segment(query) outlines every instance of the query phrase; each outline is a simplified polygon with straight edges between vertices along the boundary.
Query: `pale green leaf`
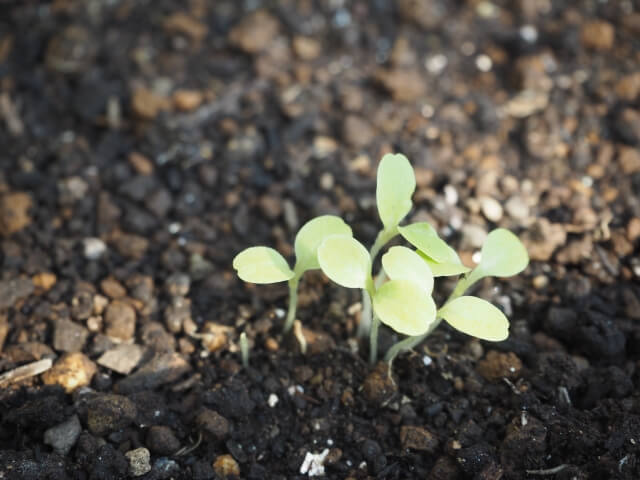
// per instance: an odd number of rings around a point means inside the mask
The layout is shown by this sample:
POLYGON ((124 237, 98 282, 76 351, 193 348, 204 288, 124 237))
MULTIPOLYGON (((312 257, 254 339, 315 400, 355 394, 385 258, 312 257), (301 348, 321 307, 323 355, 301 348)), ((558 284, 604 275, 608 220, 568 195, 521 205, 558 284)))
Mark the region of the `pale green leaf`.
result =
POLYGON ((246 249, 238 254, 233 261, 233 268, 237 270, 238 277, 247 282, 262 284, 274 283, 288 280, 294 276, 294 273, 280 253, 269 247, 258 246, 246 249))
POLYGON ((465 274, 471 270, 470 268, 466 266, 461 263, 447 263, 449 262, 441 263, 437 262, 422 252, 417 250, 418 255, 425 261, 430 268, 434 277, 451 276, 465 274))
POLYGON ((494 230, 489 233, 483 245, 481 252, 481 261, 479 266, 486 275, 501 277, 508 277, 518 274, 526 268, 529 262, 529 257, 526 249, 518 237, 508 230, 500 228, 494 230))
POLYGON ((379 214, 385 229, 390 230, 396 227, 408 213, 412 206, 411 198, 416 186, 416 182, 413 169, 407 158, 401 154, 385 154, 378 167, 376 197, 379 214))
POLYGON ((425 261, 414 251, 408 248, 401 246, 393 246, 382 256, 382 264, 385 272, 391 280, 409 280, 421 286, 427 295, 431 295, 433 288, 434 280, 431 270, 425 261))
POLYGON ((509 277, 518 274, 526 268, 529 262, 529 257, 526 249, 518 237, 508 230, 500 228, 489 233, 483 245, 481 252, 481 259, 480 263, 470 275, 470 281, 475 282, 484 277, 490 276, 501 277, 509 277))
POLYGON ((366 288, 368 277, 369 279, 371 270, 369 253, 363 245, 350 236, 344 235, 336 235, 328 237, 322 242, 317 251, 319 264, 323 272, 332 280, 340 285, 350 288, 366 288))
POLYGON ((485 340, 494 341, 500 341, 505 340, 508 336, 509 322, 505 315, 496 307, 490 303, 480 298, 472 296, 463 296, 453 300, 442 307, 438 312, 438 316, 442 317, 452 326, 458 330, 469 335, 485 340))
POLYGON ((410 243, 437 263, 447 263, 460 264, 461 262, 455 250, 439 237, 435 229, 428 222, 420 222, 397 228, 399 233, 410 243))
POLYGON ((425 334, 436 318, 436 306, 431 296, 426 294, 421 286, 409 280, 391 280, 380 287, 373 296, 373 305, 374 311, 382 323, 386 324, 397 332, 405 335, 414 336, 425 334))
POLYGON ((331 215, 324 215, 313 219, 304 224, 296 235, 294 249, 295 247, 296 261, 295 270, 300 273, 307 270, 320 268, 317 256, 317 251, 319 246, 328 236, 335 235, 343 235, 352 236, 352 229, 339 217, 331 215))

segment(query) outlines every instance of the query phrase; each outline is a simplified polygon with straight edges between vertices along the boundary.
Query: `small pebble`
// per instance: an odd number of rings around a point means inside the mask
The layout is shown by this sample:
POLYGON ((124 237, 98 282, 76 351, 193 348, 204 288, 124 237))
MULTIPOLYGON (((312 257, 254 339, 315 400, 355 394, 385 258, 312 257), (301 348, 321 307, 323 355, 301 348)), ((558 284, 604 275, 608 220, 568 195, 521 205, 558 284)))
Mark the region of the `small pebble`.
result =
POLYGON ((213 464, 214 471, 217 475, 223 478, 226 478, 230 476, 236 476, 240 475, 240 469, 238 464, 234 458, 228 454, 218 456, 213 464))
POLYGON ((150 457, 150 453, 148 449, 143 447, 132 450, 125 453, 125 457, 129 460, 129 470, 131 474, 136 477, 141 476, 151 471, 150 457))
POLYGON ((83 239, 83 252, 85 257, 89 260, 96 260, 103 256, 107 249, 105 242, 98 238, 92 237, 83 239))
POLYGON ((495 223, 499 222, 502 218, 503 214, 503 209, 499 202, 495 199, 491 197, 486 196, 480 198, 480 203, 482 212, 485 217, 489 220, 495 223))
POLYGON ((43 442, 53 448, 56 453, 63 456, 67 454, 75 444, 83 428, 77 415, 74 415, 66 421, 53 427, 52 427, 45 431, 43 442))
POLYGON ((48 385, 59 385, 63 387, 68 394, 79 388, 89 385, 97 370, 95 363, 90 360, 87 356, 79 352, 64 355, 56 361, 52 368, 42 375, 43 382, 48 385))

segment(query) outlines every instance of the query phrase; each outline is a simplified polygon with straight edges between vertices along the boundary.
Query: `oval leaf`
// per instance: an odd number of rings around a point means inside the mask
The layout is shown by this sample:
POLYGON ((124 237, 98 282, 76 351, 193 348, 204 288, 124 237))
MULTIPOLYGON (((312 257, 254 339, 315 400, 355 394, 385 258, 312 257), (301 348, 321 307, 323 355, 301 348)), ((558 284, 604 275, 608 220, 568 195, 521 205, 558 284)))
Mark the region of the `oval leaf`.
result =
POLYGON ((443 318, 452 326, 458 330, 469 335, 485 340, 494 341, 500 341, 505 340, 508 336, 509 322, 505 315, 496 307, 490 303, 480 298, 472 296, 462 296, 448 303, 439 310, 437 315, 443 318))
POLYGON ((416 182, 413 169, 407 158, 401 154, 385 154, 382 159, 377 169, 377 179, 376 200, 379 214, 385 229, 389 230, 395 228, 408 213, 413 205, 411 199, 416 186, 416 182))
POLYGON ((401 246, 393 246, 382 256, 382 264, 385 272, 391 280, 409 280, 422 287, 424 291, 427 295, 431 295, 434 283, 433 275, 430 268, 420 255, 408 248, 401 246))
POLYGON ((526 268, 529 262, 529 257, 526 249, 518 237, 508 230, 500 228, 489 233, 483 245, 481 252, 481 261, 478 267, 485 276, 508 277, 518 274, 526 268))
POLYGON ((323 272, 333 281, 342 286, 350 288, 366 288, 367 279, 370 275, 371 270, 369 253, 363 245, 350 236, 342 235, 334 235, 326 238, 317 250, 319 264, 323 272))
POLYGON ((439 263, 435 261, 421 251, 417 251, 417 253, 427 264, 430 268, 434 277, 451 276, 465 274, 471 270, 470 268, 466 266, 461 263, 439 263))
POLYGON ((269 247, 258 246, 246 249, 237 255, 233 261, 233 268, 237 270, 238 277, 247 282, 262 284, 273 283, 288 280, 294 276, 294 272, 289 267, 286 261, 279 252, 269 247))
POLYGON ((304 224, 296 235, 295 244, 296 263, 295 268, 296 272, 300 273, 310 269, 316 269, 320 267, 317 257, 317 251, 319 246, 328 236, 335 235, 343 235, 352 236, 352 229, 339 217, 331 215, 324 215, 313 219, 304 224))
POLYGON ((373 300, 374 311, 381 321, 399 333, 411 336, 423 335, 427 331, 436 318, 436 306, 431 296, 426 294, 421 286, 409 280, 391 280, 380 287, 375 293, 373 300))
POLYGON ((455 250, 439 237, 435 229, 428 222, 420 222, 402 227, 398 227, 398 231, 405 239, 419 250, 436 262, 442 263, 462 264, 455 250))

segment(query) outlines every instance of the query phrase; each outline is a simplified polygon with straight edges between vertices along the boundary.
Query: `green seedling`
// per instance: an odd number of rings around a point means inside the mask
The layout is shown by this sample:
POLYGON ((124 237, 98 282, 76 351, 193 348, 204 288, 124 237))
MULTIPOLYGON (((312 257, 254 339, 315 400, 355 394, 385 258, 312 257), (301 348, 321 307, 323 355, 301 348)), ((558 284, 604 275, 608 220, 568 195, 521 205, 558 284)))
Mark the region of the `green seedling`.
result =
POLYGON ((483 299, 465 294, 475 283, 487 276, 506 277, 515 275, 528 266, 529 259, 525 248, 515 235, 504 229, 496 229, 488 235, 481 251, 481 262, 473 270, 463 265, 457 253, 441 238, 430 224, 424 222, 400 226, 412 207, 411 199, 416 185, 413 169, 405 156, 388 154, 383 157, 378 168, 376 196, 378 211, 383 225, 370 251, 352 237, 351 229, 340 218, 330 216, 318 217, 304 225, 295 239, 296 266, 291 270, 282 255, 267 247, 253 247, 242 252, 233 261, 241 279, 255 283, 290 282, 290 304, 284 331, 289 329, 295 317, 298 281, 306 270, 320 268, 332 280, 343 287, 363 289, 363 307, 361 325, 365 324, 370 336, 370 362, 376 362, 379 322, 408 337, 394 345, 384 358, 390 363, 400 351, 415 347, 444 320, 459 331, 489 341, 500 341, 507 338, 509 323, 505 315, 497 308, 483 299), (434 277, 461 276, 458 283, 445 303, 438 309, 432 297, 434 277), (372 266, 377 255, 386 244, 398 234, 417 250, 401 246, 393 246, 382 256, 382 270, 374 281, 372 266))
POLYGON ((313 219, 306 223, 299 231, 295 239, 294 249, 296 257, 296 261, 293 271, 281 254, 272 248, 261 246, 251 247, 238 254, 233 261, 233 266, 240 278, 248 283, 265 284, 287 281, 289 286, 289 307, 283 331, 288 332, 291 328, 295 319, 297 307, 297 292, 300 279, 306 271, 319 268, 317 253, 318 248, 324 239, 332 235, 352 235, 351 229, 341 218, 330 215, 324 215, 313 219))

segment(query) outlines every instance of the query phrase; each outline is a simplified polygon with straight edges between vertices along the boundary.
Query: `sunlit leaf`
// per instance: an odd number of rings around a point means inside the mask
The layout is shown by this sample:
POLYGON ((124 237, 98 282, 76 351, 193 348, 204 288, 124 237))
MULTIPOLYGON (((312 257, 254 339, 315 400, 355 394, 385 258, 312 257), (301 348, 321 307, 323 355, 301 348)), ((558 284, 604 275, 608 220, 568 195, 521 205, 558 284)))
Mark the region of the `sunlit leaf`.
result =
POLYGON ((427 263, 431 270, 434 277, 449 276, 459 275, 464 274, 470 271, 471 269, 461 263, 440 263, 435 261, 421 251, 417 251, 418 255, 427 263))
POLYGON ((376 292, 373 298, 373 307, 381 322, 387 325, 399 333, 411 336, 423 335, 436 319, 436 306, 431 296, 426 294, 421 286, 409 280, 391 280, 380 287, 376 292))
POLYGON ((319 246, 328 236, 335 235, 343 235, 352 236, 351 228, 339 217, 331 215, 324 215, 313 219, 304 224, 296 236, 295 243, 296 264, 295 269, 298 273, 307 270, 321 268, 317 258, 317 251, 319 246))
POLYGON ((438 235, 435 229, 428 222, 420 222, 397 228, 399 233, 410 243, 433 260, 439 263, 461 263, 457 253, 443 240, 438 235))
POLYGON ((238 276, 243 280, 247 282, 263 284, 284 281, 288 280, 294 276, 294 272, 289 267, 285 259, 275 250, 268 247, 258 246, 246 249, 238 254, 233 261, 233 268, 237 270, 238 276))
POLYGON ((434 282, 433 275, 429 267, 422 257, 412 250, 402 246, 394 246, 389 249, 382 258, 382 265, 387 276, 392 280, 409 280, 422 287, 427 295, 431 295, 434 282))
POLYGON ((458 330, 469 335, 485 340, 494 341, 500 341, 505 340, 508 336, 509 322, 505 315, 496 307, 490 303, 480 298, 472 296, 462 296, 448 303, 439 310, 437 315, 443 318, 451 325, 458 330))
POLYGON ((380 217, 384 226, 387 230, 395 228, 399 223, 408 213, 412 206, 412 202, 411 198, 416 186, 416 182, 413 169, 407 158, 401 154, 386 154, 382 159, 378 167, 376 197, 377 205, 380 217))
POLYGON ((433 273, 434 277, 457 275, 467 273, 471 269, 463 265, 455 250, 439 237, 435 229, 428 222, 420 222, 398 228, 399 233, 410 243, 418 249, 418 253, 428 264, 433 273))
POLYGON ((340 285, 350 288, 365 288, 371 270, 369 253, 363 245, 350 236, 342 235, 336 235, 328 237, 322 242, 317 251, 319 264, 323 272, 332 280, 340 285))
POLYGON ((518 237, 508 230, 500 228, 489 233, 482 247, 480 264, 474 270, 471 275, 472 280, 475 281, 487 276, 508 277, 518 274, 526 268, 529 262, 529 257, 526 249, 518 237))

